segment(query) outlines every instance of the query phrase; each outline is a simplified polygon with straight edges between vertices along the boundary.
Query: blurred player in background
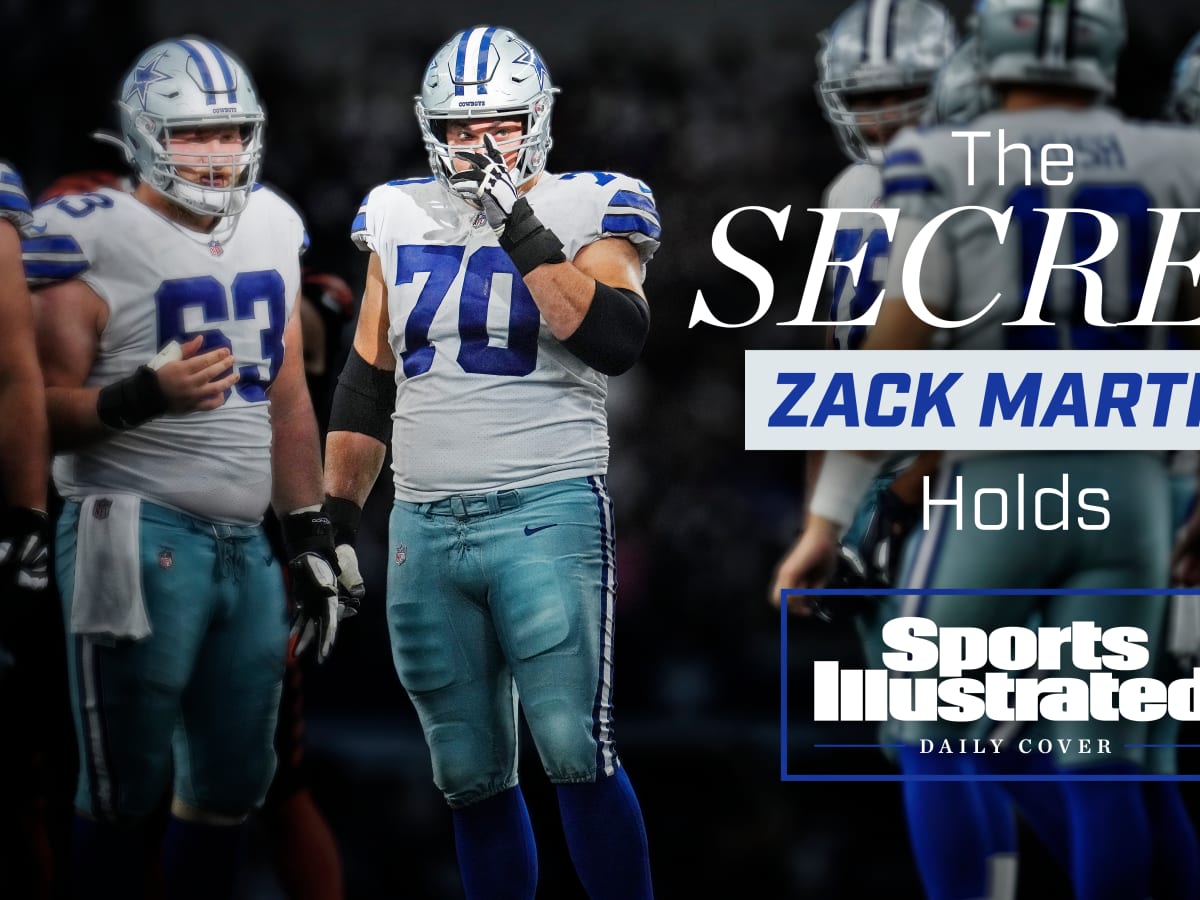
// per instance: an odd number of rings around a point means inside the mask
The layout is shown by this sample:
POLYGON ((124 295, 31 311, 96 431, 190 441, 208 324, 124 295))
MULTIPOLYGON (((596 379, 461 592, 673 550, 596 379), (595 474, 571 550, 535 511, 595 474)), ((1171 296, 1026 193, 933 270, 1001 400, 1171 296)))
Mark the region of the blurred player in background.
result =
POLYGON ((0 895, 36 898, 48 896, 50 855, 44 824, 45 812, 38 789, 49 726, 47 711, 38 704, 37 684, 60 682, 53 677, 54 656, 37 652, 36 638, 45 619, 48 554, 47 484, 49 463, 49 443, 44 390, 33 338, 33 315, 21 257, 21 239, 38 236, 20 175, 0 160, 0 492, 3 503, 0 525, 0 707, 5 725, 0 743, 0 895))
POLYGON ((638 180, 607 172, 545 173, 554 89, 541 56, 507 29, 480 26, 459 33, 437 52, 424 73, 417 109, 433 176, 389 183, 371 191, 353 225, 354 241, 371 255, 354 350, 340 379, 326 447, 328 504, 340 532, 349 538, 391 440, 396 498, 391 520, 388 613, 396 671, 418 711, 432 758, 434 777, 453 811, 459 866, 468 898, 533 898, 537 881, 537 849, 517 777, 517 696, 546 771, 557 789, 565 835, 577 873, 590 897, 637 900, 652 896, 646 836, 639 804, 615 750, 612 725, 614 572, 613 513, 604 478, 609 450, 604 404, 608 379, 635 364, 649 328, 649 311, 641 289, 645 266, 659 245, 660 225, 651 191, 638 180))
MULTIPOLYGON (((975 142, 976 185, 966 183, 967 141, 941 129, 902 133, 890 147, 883 175, 887 202, 902 210, 893 253, 903 254, 919 228, 945 209, 968 205, 1015 210, 1012 227, 1036 236, 1045 231, 1045 218, 1035 207, 1084 207, 1123 216, 1124 247, 1155 240, 1149 207, 1195 206, 1200 197, 1194 162, 1200 139, 1163 126, 1130 124, 1101 102, 1111 94, 1126 24, 1119 0, 1043 4, 1032 0, 986 0, 976 8, 979 50, 986 77, 1003 107, 974 121, 971 129, 995 133, 1002 127, 1034 146, 1067 139, 1077 147, 1072 185, 1053 185, 1035 165, 1027 186, 1021 153, 999 156, 996 140, 975 142)), ((944 498, 962 476, 962 494, 1015 481, 1015 472, 1023 472, 1029 491, 1061 485, 1062 473, 1110 492, 1111 525, 1106 531, 955 530, 940 508, 901 580, 912 588, 1052 587, 1085 589, 1152 588, 1166 585, 1169 506, 1165 466, 1157 453, 957 454, 944 463, 934 497, 944 498)), ((963 214, 939 231, 922 275, 924 301, 937 314, 958 322, 983 309, 998 290, 1001 297, 981 328, 943 332, 943 343, 962 348, 1033 349, 1165 346, 1164 329, 1092 328, 1080 321, 1073 279, 1052 278, 1045 313, 1054 325, 1000 327, 1017 317, 1037 262, 1038 241, 998 240, 994 231, 963 214)), ((1139 783, 1065 781, 1062 787, 1070 828, 1072 878, 1078 898, 1127 898, 1151 895, 1153 842, 1164 826, 1152 821, 1139 783)), ((954 813, 971 805, 964 782, 906 785, 910 832, 928 894, 935 898, 993 897, 996 883, 987 863, 996 849, 995 835, 954 813)), ((1157 647, 1163 635, 1165 605, 1160 598, 1085 595, 1049 599, 1004 598, 1003 605, 950 596, 914 597, 906 614, 927 616, 942 626, 963 624, 984 628, 1026 623, 1036 611, 1048 627, 1089 619, 1101 627, 1137 625, 1157 647)), ((853 517, 849 500, 867 489, 876 465, 860 455, 828 454, 810 504, 809 526, 802 540, 799 585, 821 584, 832 568, 838 533, 853 517)), ((1130 776, 1145 771, 1146 727, 1138 722, 1090 722, 1059 731, 1056 736, 1108 738, 1114 751, 1108 758, 1064 753, 1055 759, 1055 772, 1130 776)), ((892 271, 878 323, 865 340, 866 348, 908 349, 928 347, 933 330, 904 303, 898 271, 892 271)), ((939 722, 907 730, 901 758, 905 773, 919 775, 971 774, 962 759, 938 760, 918 754, 916 738, 973 736, 967 729, 939 722)), ((1147 260, 1135 256, 1124 269, 1105 267, 1105 308, 1110 321, 1133 317, 1147 260)), ((1200 246, 1200 234, 1181 231, 1173 258, 1190 258, 1200 246)), ((1180 311, 1163 302, 1160 318, 1193 318, 1194 292, 1186 292, 1180 311)), ((1171 299, 1181 291, 1179 278, 1169 278, 1163 295, 1171 299)), ((1069 259, 1085 258, 1090 249, 1084 244, 1069 259)), ((1067 664, 1063 676, 1087 677, 1067 664)))
POLYGON ((286 203, 258 185, 264 116, 249 76, 236 58, 210 41, 191 37, 155 44, 129 70, 118 97, 120 145, 138 178, 132 193, 109 188, 61 198, 37 211, 46 227, 42 244, 26 244, 27 262, 40 261, 37 330, 56 445, 55 482, 67 505, 58 525, 57 571, 68 627, 72 691, 81 761, 72 852, 75 890, 80 897, 141 897, 143 826, 174 776, 174 794, 163 862, 166 891, 172 898, 227 896, 233 889, 245 816, 262 802, 274 768, 273 741, 287 634, 282 581, 260 524, 269 502, 282 516, 303 637, 327 655, 336 632, 339 601, 331 527, 321 508, 319 442, 304 381, 296 300, 300 289, 299 255, 306 243, 303 223, 286 203))

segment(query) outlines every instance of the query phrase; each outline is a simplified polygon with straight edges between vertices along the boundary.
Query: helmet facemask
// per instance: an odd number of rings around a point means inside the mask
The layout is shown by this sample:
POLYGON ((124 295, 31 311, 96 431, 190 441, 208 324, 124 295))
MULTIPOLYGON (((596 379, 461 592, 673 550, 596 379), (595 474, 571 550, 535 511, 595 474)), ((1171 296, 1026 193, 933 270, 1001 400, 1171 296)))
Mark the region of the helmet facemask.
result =
POLYGON ((918 124, 926 114, 930 101, 929 91, 934 72, 926 70, 918 72, 879 72, 876 77, 862 76, 831 82, 821 82, 818 86, 818 96, 827 119, 833 126, 841 147, 847 155, 859 161, 879 165, 883 163, 884 147, 892 135, 904 127, 918 124))
POLYGON ((200 129, 220 128, 222 123, 209 120, 190 121, 164 120, 147 112, 130 110, 137 141, 143 142, 149 152, 150 165, 148 169, 139 168, 139 177, 169 200, 198 215, 211 216, 236 216, 243 211, 261 169, 264 123, 262 114, 229 122, 240 130, 243 150, 233 153, 205 154, 188 154, 185 148, 169 146, 172 134, 200 129), (234 172, 229 185, 219 185, 214 183, 230 169, 234 172), (192 178, 182 174, 181 169, 192 170, 192 178))

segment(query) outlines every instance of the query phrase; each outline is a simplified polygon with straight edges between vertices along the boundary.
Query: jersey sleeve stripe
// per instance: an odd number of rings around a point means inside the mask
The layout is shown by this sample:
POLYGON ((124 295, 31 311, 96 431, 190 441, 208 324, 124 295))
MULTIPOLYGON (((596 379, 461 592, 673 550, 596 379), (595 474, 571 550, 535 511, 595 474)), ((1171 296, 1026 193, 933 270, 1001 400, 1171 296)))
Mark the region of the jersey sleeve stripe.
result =
POLYGON ((639 213, 621 215, 609 214, 604 216, 601 223, 601 231, 605 233, 620 234, 640 233, 654 240, 658 240, 661 235, 661 229, 658 223, 639 213))
POLYGON ((920 152, 914 149, 896 151, 885 156, 883 166, 885 169, 889 167, 903 165, 923 165, 923 160, 920 152))
POLYGON ((938 189, 933 179, 927 176, 913 176, 915 177, 897 178, 884 181, 884 198, 887 199, 895 195, 905 193, 936 193, 938 189))
POLYGON ((68 255, 77 256, 82 259, 84 258, 82 250, 77 241, 72 237, 64 235, 48 235, 44 236, 35 236, 23 239, 21 243, 23 255, 41 254, 68 255))
POLYGON ((353 221, 351 228, 352 233, 358 233, 364 231, 366 228, 366 215, 365 210, 360 211, 353 221))
POLYGON ((32 210, 30 203, 24 193, 18 190, 13 190, 6 186, 0 186, 0 209, 9 210, 31 214, 32 210))
POLYGON ((32 284, 39 285, 46 284, 57 281, 64 281, 76 277, 86 271, 91 266, 86 260, 74 262, 31 259, 26 258, 23 263, 27 280, 32 284))
POLYGON ((617 192, 609 203, 609 207, 631 207, 652 214, 656 219, 658 214, 655 205, 647 196, 629 190, 622 190, 617 192))

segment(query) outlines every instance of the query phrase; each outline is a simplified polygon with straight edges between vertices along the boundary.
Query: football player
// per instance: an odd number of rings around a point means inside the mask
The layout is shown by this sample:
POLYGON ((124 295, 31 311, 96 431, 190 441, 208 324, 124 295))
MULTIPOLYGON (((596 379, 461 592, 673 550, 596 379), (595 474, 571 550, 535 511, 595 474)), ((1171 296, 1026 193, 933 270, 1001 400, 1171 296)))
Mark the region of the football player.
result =
POLYGON ((272 747, 287 642, 283 579, 263 533, 262 518, 268 504, 282 517, 302 642, 315 644, 322 659, 332 647, 338 618, 337 566, 330 522, 322 510, 319 441, 304 378, 297 302, 305 229, 295 210, 259 184, 265 117, 248 72, 230 52, 200 37, 156 43, 135 60, 116 97, 121 135, 107 139, 121 147, 138 180, 132 193, 109 188, 60 198, 38 208, 45 232, 25 245, 36 296, 36 327, 55 447, 54 479, 66 507, 57 524, 56 571, 68 628, 68 651, 80 762, 72 852, 76 882, 100 897, 141 896, 143 827, 173 777, 174 793, 164 855, 164 880, 172 898, 230 896, 245 817, 263 801, 276 762, 272 747))
POLYGON ((517 777, 517 710, 523 710, 545 770, 557 789, 567 842, 578 875, 590 897, 638 900, 652 896, 646 837, 639 805, 613 740, 614 514, 605 481, 608 453, 605 400, 608 379, 634 365, 648 332, 649 313, 642 286, 645 266, 659 245, 660 221, 649 187, 634 178, 607 172, 547 173, 554 88, 540 53, 509 29, 481 26, 462 31, 437 51, 424 73, 416 108, 432 168, 430 177, 391 182, 371 190, 353 224, 353 241, 371 254, 354 350, 339 380, 327 443, 327 501, 341 539, 350 536, 391 441, 396 499, 391 517, 387 612, 397 673, 418 711, 431 753, 435 781, 452 809, 460 870, 468 898, 533 898, 537 879, 536 849, 517 777))
POLYGON ((0 160, 0 424, 0 486, 4 505, 0 529, 0 590, 10 602, 15 602, 14 590, 40 590, 46 587, 48 560, 46 546, 48 532, 46 487, 48 476, 49 444, 42 379, 34 347, 32 310, 23 270, 20 241, 22 237, 34 239, 38 233, 20 175, 12 167, 0 160))
POLYGON ((20 175, 0 160, 0 432, 0 602, 0 709, 4 709, 5 737, 0 743, 0 894, 38 898, 46 888, 49 852, 31 772, 45 740, 45 713, 33 704, 31 687, 45 681, 41 656, 35 649, 41 623, 42 598, 34 594, 46 587, 48 575, 47 488, 49 449, 44 390, 33 338, 33 315, 22 264, 20 240, 38 235, 20 175))
MULTIPOLYGON (((1021 154, 1000 155, 996 140, 975 142, 976 173, 991 173, 967 186, 967 142, 942 129, 902 133, 890 146, 884 170, 885 197, 902 211, 893 253, 903 253, 919 227, 946 209, 967 205, 1015 209, 1013 226, 1034 235, 1045 220, 1035 207, 1085 207, 1122 215, 1125 246, 1155 239, 1153 217, 1137 214, 1152 207, 1193 206, 1200 197, 1194 164, 1200 138, 1169 127, 1128 123, 1103 102, 1113 92, 1117 60, 1126 32, 1120 0, 1052 4, 1034 0, 984 0, 976 8, 979 48, 986 78, 996 91, 1002 108, 975 121, 971 128, 995 134, 1001 126, 1033 146, 1063 140, 1112 152, 1077 154, 1072 184, 1053 184, 1036 167, 1027 186, 1021 154)), ((1109 491, 1112 524, 1106 531, 954 530, 939 512, 922 538, 901 583, 916 588, 1152 588, 1165 586, 1169 543, 1167 475, 1162 458, 1152 453, 1005 453, 958 456, 945 462, 934 495, 945 498, 957 475, 968 498, 979 488, 1013 483, 1022 471, 1029 491, 1060 485, 1064 473, 1109 491)), ((922 277, 925 302, 938 313, 959 321, 984 308, 998 291, 1001 297, 983 327, 943 332, 941 342, 960 348, 1035 349, 1163 346, 1161 329, 1093 329, 1074 317, 1076 283, 1055 278, 1045 312, 1055 325, 1001 328, 1023 301, 1039 243, 1011 239, 1001 245, 990 228, 962 214, 939 233, 922 277)), ((1143 898, 1151 893, 1151 828, 1140 784, 1126 782, 1085 784, 1073 779, 1061 784, 1071 827, 1072 880, 1079 898, 1143 898)), ((809 526, 803 538, 802 584, 820 584, 834 563, 837 534, 853 513, 852 500, 868 488, 877 464, 858 454, 828 454, 811 500, 809 526)), ((905 790, 911 833, 923 871, 953 872, 954 878, 927 885, 933 897, 988 897, 986 854, 949 859, 945 834, 970 828, 971 821, 938 822, 922 813, 923 781, 905 790)), ((1055 597, 1039 607, 1045 625, 1067 625, 1076 620, 1144 628, 1155 646, 1163 633, 1165 605, 1159 597, 1085 596, 1055 597)), ((1061 754, 1054 760, 1058 771, 1098 776, 1138 774, 1145 767, 1145 725, 1132 722, 1069 725, 1069 736, 1109 738, 1113 753, 1107 757, 1061 754)), ((909 613, 928 616, 942 626, 962 624, 986 627, 1025 623, 1040 601, 1006 597, 1002 604, 949 596, 915 598, 909 613)), ((892 271, 878 323, 865 340, 867 348, 922 348, 930 345, 932 329, 904 302, 899 271, 892 271)), ((1134 258, 1105 272, 1105 309, 1131 310, 1141 297, 1132 283, 1146 260, 1134 258)), ((956 729, 943 723, 911 731, 901 757, 906 772, 936 774, 915 750, 916 737, 949 737, 956 729)), ((1200 235, 1181 232, 1175 258, 1195 255, 1200 235)), ((1177 278, 1166 283, 1167 297, 1181 290, 1177 278)), ((972 845, 986 848, 990 836, 979 834, 972 845)), ((1087 677, 1067 663, 1061 674, 1087 677)), ((1184 291, 1180 300, 1190 307, 1196 295, 1184 291)))

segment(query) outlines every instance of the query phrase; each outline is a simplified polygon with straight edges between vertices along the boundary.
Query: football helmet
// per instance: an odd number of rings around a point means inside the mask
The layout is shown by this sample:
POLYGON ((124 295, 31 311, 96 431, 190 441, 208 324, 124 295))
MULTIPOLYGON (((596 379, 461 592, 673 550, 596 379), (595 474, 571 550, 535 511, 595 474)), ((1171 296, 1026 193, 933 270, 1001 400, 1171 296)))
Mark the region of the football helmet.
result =
POLYGON ((1074 88, 1095 92, 1101 98, 1114 93, 1118 57, 1126 40, 1126 23, 1122 0, 979 0, 976 9, 976 27, 985 78, 992 83, 1074 88))
POLYGON ((446 141, 446 121, 511 116, 523 118, 526 126, 519 141, 504 142, 500 149, 505 152, 518 151, 512 177, 518 189, 543 171, 551 145, 550 120, 554 94, 558 92, 540 55, 513 31, 495 26, 476 26, 456 34, 436 52, 425 71, 420 93, 416 97, 416 112, 434 176, 449 188, 449 178, 455 173, 454 152, 446 141))
POLYGON ((998 99, 990 86, 983 79, 976 37, 972 36, 964 41, 936 75, 931 92, 928 120, 933 124, 967 123, 997 106, 998 99))
POLYGON ((841 14, 830 29, 822 34, 817 63, 819 75, 816 91, 823 112, 833 126, 842 148, 850 158, 879 165, 883 160, 883 147, 862 129, 889 128, 917 123, 928 103, 927 91, 939 69, 955 48, 957 33, 952 18, 940 4, 931 0, 859 0, 841 14), (897 94, 923 90, 922 96, 858 109, 854 96, 897 94))
POLYGON ((1196 34, 1188 44, 1177 61, 1167 102, 1167 114, 1171 119, 1200 126, 1200 34, 1196 34))
POLYGON ((120 136, 97 134, 100 139, 120 146, 137 176, 169 200, 199 215, 235 216, 243 210, 261 169, 265 115, 248 72, 234 55, 211 41, 193 35, 157 43, 142 53, 123 80, 117 102, 120 136), (242 136, 242 152, 215 156, 198 155, 188 160, 187 167, 214 170, 232 165, 236 176, 229 186, 194 183, 177 172, 177 162, 182 165, 182 157, 167 149, 173 131, 226 125, 237 126, 242 136))

